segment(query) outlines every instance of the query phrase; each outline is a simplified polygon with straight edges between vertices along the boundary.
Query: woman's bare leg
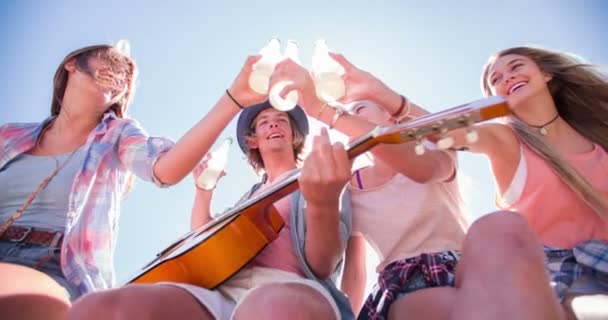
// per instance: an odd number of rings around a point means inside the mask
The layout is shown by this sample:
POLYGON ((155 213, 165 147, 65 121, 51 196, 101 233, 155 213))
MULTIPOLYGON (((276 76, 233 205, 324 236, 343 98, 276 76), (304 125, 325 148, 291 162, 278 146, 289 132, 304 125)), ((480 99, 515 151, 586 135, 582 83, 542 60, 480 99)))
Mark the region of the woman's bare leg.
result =
POLYGON ((86 295, 75 301, 66 318, 68 320, 126 320, 145 319, 149 320, 164 319, 170 320, 175 319, 213 320, 212 315, 187 291, 178 287, 169 285, 130 285, 125 287, 86 295))
POLYGON ((548 276, 545 269, 542 248, 526 221, 518 214, 510 212, 497 212, 478 219, 470 228, 463 246, 462 256, 457 267, 455 288, 446 287, 425 289, 408 294, 394 302, 389 313, 389 319, 409 318, 418 319, 456 319, 460 320, 491 319, 520 319, 549 320, 564 319, 565 315, 549 285, 548 276))
POLYGON ((18 320, 35 319, 63 319, 70 306, 69 296, 64 288, 47 275, 34 269, 19 265, 6 263, 0 263, 0 303, 1 317, 4 319, 14 319, 18 320))
POLYGON ((544 320, 564 319, 565 315, 549 284, 549 279, 545 267, 542 246, 522 216, 512 212, 497 212, 478 219, 468 232, 463 251, 463 257, 457 269, 456 281, 459 293, 455 299, 452 319, 524 319, 544 320))
POLYGON ((335 320, 335 316, 332 307, 322 294, 310 287, 303 284, 291 283, 283 283, 279 284, 270 284, 259 287, 255 289, 248 295, 241 302, 237 307, 235 314, 235 320, 258 319, 274 320, 279 319, 301 320, 308 319, 318 319, 335 320))

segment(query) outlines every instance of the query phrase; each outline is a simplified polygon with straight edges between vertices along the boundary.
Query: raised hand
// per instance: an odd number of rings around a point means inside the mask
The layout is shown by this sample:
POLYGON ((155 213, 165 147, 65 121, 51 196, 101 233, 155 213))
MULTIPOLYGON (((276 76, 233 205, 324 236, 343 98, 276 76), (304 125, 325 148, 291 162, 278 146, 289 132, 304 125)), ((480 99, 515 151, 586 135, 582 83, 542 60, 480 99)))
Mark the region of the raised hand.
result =
POLYGON ((370 73, 359 68, 350 62, 341 54, 329 52, 330 56, 343 66, 345 73, 343 77, 346 88, 346 94, 339 102, 346 104, 354 101, 371 100, 379 104, 384 107, 389 106, 399 106, 401 97, 380 80, 370 73))
POLYGON ((249 78, 251 74, 253 65, 261 58, 261 55, 249 55, 239 73, 236 77, 229 89, 230 94, 234 97, 236 101, 244 107, 246 107, 262 102, 267 99, 267 96, 259 94, 252 90, 249 85, 249 78))
MULTIPOLYGON (((218 173, 214 173, 209 175, 213 181, 204 185, 199 179, 205 170, 213 170, 209 168, 209 161, 211 160, 212 154, 211 152, 208 152, 201 161, 193 170, 193 177, 195 181, 195 185, 200 189, 209 191, 214 189, 221 178, 226 175, 225 168, 218 173)), ((209 174, 209 172, 206 173, 209 174)))
POLYGON ((276 65, 274 72, 270 79, 270 87, 273 87, 277 83, 284 80, 290 81, 292 83, 285 86, 279 94, 281 97, 285 98, 288 93, 293 90, 297 90, 299 95, 299 104, 309 116, 317 117, 316 116, 323 104, 316 95, 314 81, 309 71, 297 63, 290 59, 285 59, 276 65))

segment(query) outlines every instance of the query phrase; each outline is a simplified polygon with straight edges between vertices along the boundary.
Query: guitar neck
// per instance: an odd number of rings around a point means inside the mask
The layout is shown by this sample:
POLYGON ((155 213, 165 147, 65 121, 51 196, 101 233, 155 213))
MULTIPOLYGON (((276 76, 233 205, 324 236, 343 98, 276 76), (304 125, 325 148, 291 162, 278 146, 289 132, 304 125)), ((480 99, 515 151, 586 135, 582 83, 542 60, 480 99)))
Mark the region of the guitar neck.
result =
MULTIPOLYGON (((455 129, 470 126, 476 123, 509 114, 509 107, 503 98, 494 96, 421 117, 404 123, 391 126, 379 126, 370 132, 354 140, 345 147, 350 160, 369 150, 379 144, 399 144, 414 141, 419 141, 428 136, 440 134, 455 129)), ((225 212, 209 224, 215 225, 254 205, 259 205, 263 206, 270 205, 298 189, 298 178, 301 172, 300 168, 293 170, 283 179, 262 192, 243 202, 238 206, 225 212)), ((204 230, 211 226, 205 225, 199 228, 204 230)))

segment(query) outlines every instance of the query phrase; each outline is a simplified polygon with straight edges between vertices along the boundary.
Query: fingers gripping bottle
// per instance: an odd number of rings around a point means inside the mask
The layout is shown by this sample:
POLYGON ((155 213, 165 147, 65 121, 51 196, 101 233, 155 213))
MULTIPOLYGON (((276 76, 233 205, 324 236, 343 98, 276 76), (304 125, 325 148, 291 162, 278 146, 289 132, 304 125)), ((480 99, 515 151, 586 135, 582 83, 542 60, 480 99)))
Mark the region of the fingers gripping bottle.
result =
POLYGON ((261 57, 252 67, 252 71, 249 78, 249 84, 252 90, 259 94, 266 95, 268 92, 269 80, 277 63, 283 59, 280 52, 280 41, 276 38, 272 38, 267 45, 260 50, 261 57))
POLYGON ((206 166, 199 175, 196 180, 196 183, 199 188, 206 190, 212 190, 216 185, 223 171, 225 170, 228 158, 230 147, 232 143, 232 138, 227 138, 219 148, 211 152, 207 161, 206 166))
MULTIPOLYGON (((270 89, 269 100, 270 104, 276 109, 282 111, 288 111, 292 109, 296 106, 299 97, 297 91, 293 90, 288 92, 285 98, 284 98, 279 95, 283 88, 293 82, 286 80, 277 83, 270 89)), ((299 59, 298 52, 298 47, 297 43, 293 40, 288 40, 282 60, 286 59, 290 59, 296 63, 301 64, 299 59)))
POLYGON ((315 46, 312 59, 312 72, 315 83, 316 93, 318 98, 325 102, 334 102, 345 96, 345 84, 342 77, 345 72, 344 68, 335 60, 329 55, 329 50, 326 42, 324 39, 320 39, 315 42, 315 46))

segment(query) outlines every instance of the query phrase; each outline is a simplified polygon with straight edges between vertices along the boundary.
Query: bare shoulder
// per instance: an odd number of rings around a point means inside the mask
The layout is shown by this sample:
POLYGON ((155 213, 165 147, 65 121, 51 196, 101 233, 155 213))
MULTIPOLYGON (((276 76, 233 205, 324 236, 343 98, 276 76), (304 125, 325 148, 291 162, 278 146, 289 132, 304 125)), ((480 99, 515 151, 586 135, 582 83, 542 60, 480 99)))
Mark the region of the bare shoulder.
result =
POLYGON ((501 193, 505 191, 511 183, 521 159, 521 148, 520 143, 513 129, 506 125, 493 123, 484 125, 486 133, 490 140, 486 147, 485 153, 489 160, 497 186, 501 193))
POLYGON ((488 123, 480 125, 476 128, 479 134, 480 139, 474 146, 474 151, 485 154, 491 158, 498 156, 503 156, 507 153, 519 153, 519 143, 513 130, 508 125, 497 123, 488 123))

